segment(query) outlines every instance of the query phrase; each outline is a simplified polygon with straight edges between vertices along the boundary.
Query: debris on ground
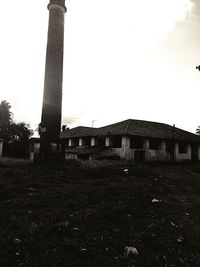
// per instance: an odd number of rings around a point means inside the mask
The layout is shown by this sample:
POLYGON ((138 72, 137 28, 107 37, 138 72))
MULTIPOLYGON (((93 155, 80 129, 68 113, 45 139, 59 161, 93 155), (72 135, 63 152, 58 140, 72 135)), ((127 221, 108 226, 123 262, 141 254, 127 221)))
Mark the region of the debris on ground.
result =
POLYGON ((155 199, 152 199, 152 203, 158 203, 162 201, 158 199, 153 198, 155 199))

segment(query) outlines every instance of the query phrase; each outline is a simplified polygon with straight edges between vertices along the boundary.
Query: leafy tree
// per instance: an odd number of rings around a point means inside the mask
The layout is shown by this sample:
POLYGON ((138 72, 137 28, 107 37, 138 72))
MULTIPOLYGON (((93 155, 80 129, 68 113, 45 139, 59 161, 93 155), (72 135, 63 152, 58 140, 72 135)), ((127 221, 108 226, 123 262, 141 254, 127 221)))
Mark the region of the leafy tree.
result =
POLYGON ((29 138, 33 135, 33 131, 30 129, 30 125, 24 122, 16 123, 14 122, 10 124, 9 131, 10 141, 14 142, 15 141, 21 142, 25 142, 29 141, 29 138))
POLYGON ((11 111, 10 112, 11 107, 10 102, 9 104, 6 100, 2 100, 0 104, 0 138, 4 139, 4 145, 3 154, 7 156, 26 157, 28 157, 29 154, 30 138, 33 134, 33 132, 30 127, 30 125, 25 123, 26 122, 21 122, 17 123, 13 121, 13 115, 11 111))
POLYGON ((196 134, 199 135, 200 135, 200 126, 198 126, 198 128, 196 130, 196 134))
POLYGON ((14 122, 10 124, 9 129, 9 143, 8 148, 9 146, 9 154, 10 152, 11 156, 20 157, 26 158, 29 157, 29 150, 30 142, 30 138, 33 134, 33 132, 30 128, 30 125, 23 122, 17 123, 14 122))

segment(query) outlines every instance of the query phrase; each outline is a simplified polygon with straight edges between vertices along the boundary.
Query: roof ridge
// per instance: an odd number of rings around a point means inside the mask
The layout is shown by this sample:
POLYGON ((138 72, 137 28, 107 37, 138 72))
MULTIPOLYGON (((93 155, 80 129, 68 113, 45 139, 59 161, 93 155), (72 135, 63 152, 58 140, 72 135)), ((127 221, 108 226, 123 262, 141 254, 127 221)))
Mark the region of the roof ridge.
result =
POLYGON ((121 121, 117 122, 116 122, 106 125, 102 126, 97 129, 100 129, 105 128, 109 126, 114 126, 125 122, 130 120, 132 119, 128 119, 124 120, 121 121))
POLYGON ((81 126, 76 126, 76 127, 69 129, 71 130, 77 128, 86 128, 95 129, 99 129, 95 127, 85 126, 83 126, 79 125, 81 126))

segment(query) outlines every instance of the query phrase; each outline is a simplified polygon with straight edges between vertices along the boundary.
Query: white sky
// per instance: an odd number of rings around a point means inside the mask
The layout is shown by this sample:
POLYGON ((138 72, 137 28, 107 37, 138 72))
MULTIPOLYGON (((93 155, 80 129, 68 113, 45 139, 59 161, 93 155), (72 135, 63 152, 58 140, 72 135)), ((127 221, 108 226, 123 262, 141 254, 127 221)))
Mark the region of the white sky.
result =
MULTIPOLYGON (((65 40, 63 94, 63 122, 70 127, 80 125, 91 126, 94 119, 94 126, 97 127, 131 118, 161 122, 169 124, 194 132, 200 123, 200 72, 194 68, 200 64, 200 1, 184 0, 90 0, 73 0, 65 2, 68 9, 65 18, 65 40)), ((1 2, 0 19, 0 31, 1 35, 0 50, 0 100, 7 100, 11 104, 15 120, 29 122, 34 130, 40 121, 41 115, 44 78, 48 20, 47 0, 10 0, 1 2)))

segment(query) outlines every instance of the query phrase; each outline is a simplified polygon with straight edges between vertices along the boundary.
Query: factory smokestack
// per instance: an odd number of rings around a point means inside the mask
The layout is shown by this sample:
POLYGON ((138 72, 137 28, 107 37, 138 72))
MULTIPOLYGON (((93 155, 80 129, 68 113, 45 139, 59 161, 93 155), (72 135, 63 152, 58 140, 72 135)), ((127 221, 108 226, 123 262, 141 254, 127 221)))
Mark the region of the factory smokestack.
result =
POLYGON ((41 144, 40 149, 40 154, 44 155, 50 148, 52 144, 58 144, 60 139, 61 123, 62 97, 63 66, 63 58, 64 36, 64 20, 66 9, 65 4, 65 0, 50 0, 50 2, 48 5, 49 15, 48 38, 47 43, 46 58, 45 75, 44 86, 43 101, 40 131, 41 144))

